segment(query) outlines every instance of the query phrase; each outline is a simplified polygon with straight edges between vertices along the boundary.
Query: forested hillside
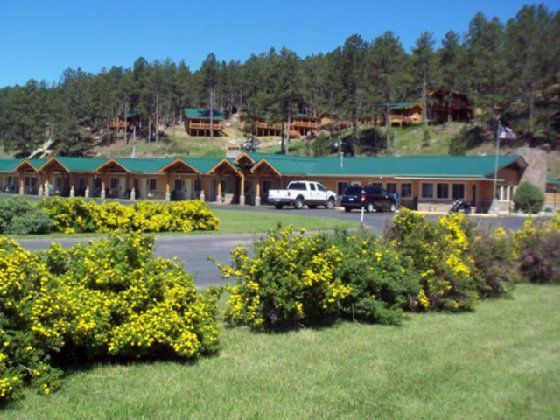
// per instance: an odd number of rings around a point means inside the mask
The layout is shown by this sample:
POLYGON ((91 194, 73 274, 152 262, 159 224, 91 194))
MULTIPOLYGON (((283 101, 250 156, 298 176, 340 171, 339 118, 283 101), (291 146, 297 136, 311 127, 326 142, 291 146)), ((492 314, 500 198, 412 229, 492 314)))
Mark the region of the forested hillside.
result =
POLYGON ((45 141, 47 130, 53 130, 59 154, 81 155, 103 136, 109 121, 133 111, 165 123, 178 122, 184 107, 205 107, 209 105, 210 91, 214 93, 214 104, 226 115, 242 110, 249 116, 264 116, 275 121, 282 121, 288 113, 301 112, 313 114, 332 112, 354 121, 371 116, 375 104, 381 101, 425 100, 427 92, 433 88, 458 90, 468 95, 482 122, 500 109, 503 120, 525 138, 533 142, 550 143, 557 148, 560 128, 560 13, 540 6, 523 6, 515 17, 506 22, 479 13, 473 17, 465 34, 450 30, 441 41, 429 33, 421 33, 411 51, 406 51, 399 40, 398 32, 387 32, 369 41, 357 34, 350 36, 343 45, 330 52, 302 58, 287 48, 252 55, 245 61, 221 61, 211 52, 198 69, 192 69, 184 60, 178 63, 168 60, 151 62, 139 57, 130 68, 114 67, 92 74, 78 68, 65 70, 59 82, 53 85, 32 80, 23 85, 0 89, 0 137, 5 150, 27 153, 45 141))

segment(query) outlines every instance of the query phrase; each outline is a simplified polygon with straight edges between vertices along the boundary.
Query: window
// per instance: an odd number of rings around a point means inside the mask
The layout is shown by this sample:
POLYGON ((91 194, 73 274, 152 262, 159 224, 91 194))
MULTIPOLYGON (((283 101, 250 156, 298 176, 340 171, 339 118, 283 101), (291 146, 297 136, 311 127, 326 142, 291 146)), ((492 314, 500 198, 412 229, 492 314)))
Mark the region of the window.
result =
POLYGON ((452 187, 452 198, 453 200, 464 199, 465 197, 465 185, 463 184, 453 184, 452 187))
POLYGON ((289 185, 288 189, 299 190, 305 191, 307 188, 306 189, 306 184, 303 182, 291 182, 289 185))
POLYGON ((157 189, 157 179, 149 179, 149 185, 148 189, 151 191, 153 191, 157 189))
POLYGON ((319 191, 325 192, 328 190, 321 184, 317 184, 317 187, 319 191))
POLYGON ((110 188, 113 189, 117 189, 118 187, 118 179, 116 178, 111 178, 110 181, 110 188))
POLYGON ((395 183, 387 183, 386 185, 386 189, 389 194, 393 194, 397 192, 397 184, 395 183))
POLYGON ((382 184, 380 183, 371 183, 371 186, 375 188, 373 189, 380 190, 382 189, 382 184))
POLYGON ((200 192, 201 190, 201 180, 199 179, 195 179, 194 182, 194 191, 196 192, 200 192))
POLYGON ((412 184, 410 183, 402 183, 401 186, 401 198, 411 198, 412 196, 412 184))
POLYGON ((311 183, 310 185, 309 183, 311 191, 316 191, 316 187, 315 184, 311 183))
POLYGON ((432 198, 433 196, 433 184, 429 183, 422 183, 422 189, 421 194, 422 198, 432 198))
POLYGON ((343 195, 348 185, 348 183, 346 182, 339 182, 338 185, 337 191, 338 195, 343 195))
POLYGON ((449 197, 449 184, 439 183, 437 185, 437 198, 440 199, 448 199, 449 197))

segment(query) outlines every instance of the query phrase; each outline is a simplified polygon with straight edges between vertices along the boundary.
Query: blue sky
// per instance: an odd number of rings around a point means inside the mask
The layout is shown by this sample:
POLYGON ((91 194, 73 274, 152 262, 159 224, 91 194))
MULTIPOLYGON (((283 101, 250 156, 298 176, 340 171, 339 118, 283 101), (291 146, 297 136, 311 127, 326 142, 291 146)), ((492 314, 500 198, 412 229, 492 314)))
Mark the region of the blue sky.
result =
MULTIPOLYGON (((392 30, 398 35, 406 48, 410 48, 421 31, 430 31, 439 39, 449 29, 464 32, 475 12, 480 11, 491 17, 496 16, 505 21, 516 13, 526 1, 519 0, 344 0, 216 0, 212 1, 170 0, 152 1, 96 0, 0 0, 0 86, 21 84, 30 79, 57 81, 65 68, 79 66, 86 71, 97 72, 103 67, 118 65, 129 67, 137 57, 142 56, 149 60, 170 58, 177 61, 184 58, 192 69, 196 69, 209 52, 215 52, 219 59, 246 59, 251 53, 267 51, 272 46, 278 48, 285 46, 295 51, 301 56, 330 50, 342 44, 349 34, 358 33, 368 41, 387 30, 392 30)), ((560 0, 547 0, 542 2, 552 10, 560 9, 560 0)))

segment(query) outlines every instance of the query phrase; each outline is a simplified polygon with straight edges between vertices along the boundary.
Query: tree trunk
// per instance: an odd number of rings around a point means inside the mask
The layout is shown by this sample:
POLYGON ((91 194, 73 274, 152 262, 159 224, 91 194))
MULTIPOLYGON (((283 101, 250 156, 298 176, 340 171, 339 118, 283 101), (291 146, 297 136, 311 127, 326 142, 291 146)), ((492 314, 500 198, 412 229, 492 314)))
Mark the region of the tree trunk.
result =
POLYGON ((426 72, 424 72, 423 79, 422 97, 423 107, 422 113, 424 125, 425 124, 426 126, 428 121, 427 116, 427 81, 426 72))
POLYGON ((155 136, 155 142, 158 143, 159 141, 159 94, 157 94, 156 97, 156 117, 155 136))
POLYGON ((123 113, 124 117, 124 121, 123 140, 125 145, 129 144, 128 143, 127 136, 127 118, 128 108, 128 104, 129 103, 125 102, 124 107, 124 111, 123 113))
POLYGON ((213 127, 214 119, 213 113, 214 107, 214 89, 213 85, 210 89, 210 138, 214 138, 214 131, 213 127))
POLYGON ((152 141, 152 116, 151 113, 149 118, 148 133, 148 143, 151 143, 152 141))
POLYGON ((535 88, 535 84, 534 82, 530 82, 529 95, 530 95, 529 100, 529 105, 528 126, 528 130, 531 135, 532 135, 534 127, 534 112, 535 104, 534 106, 535 88))
POLYGON ((448 97, 448 112, 447 121, 448 123, 452 123, 452 109, 451 111, 452 103, 452 97, 453 87, 451 87, 448 97))

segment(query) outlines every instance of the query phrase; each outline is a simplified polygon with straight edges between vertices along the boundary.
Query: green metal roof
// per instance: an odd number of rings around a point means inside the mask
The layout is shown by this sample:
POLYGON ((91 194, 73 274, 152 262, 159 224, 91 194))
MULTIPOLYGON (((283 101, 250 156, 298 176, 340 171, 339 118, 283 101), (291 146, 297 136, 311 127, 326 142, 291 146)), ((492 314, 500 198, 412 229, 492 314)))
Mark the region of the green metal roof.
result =
POLYGON ((15 171, 15 169, 22 161, 22 159, 4 158, 6 159, 0 159, 0 172, 11 172, 15 171))
POLYGON ((150 173, 148 174, 157 173, 162 168, 177 159, 174 158, 117 158, 113 160, 115 161, 129 171, 135 173, 150 173))
POLYGON ((68 157, 56 157, 57 160, 66 168, 71 172, 93 172, 101 165, 108 160, 105 158, 90 158, 68 157))
POLYGON ((33 168, 37 170, 42 166, 50 159, 47 158, 31 158, 25 160, 30 163, 33 168))
POLYGON ((190 165, 202 173, 205 173, 209 171, 221 161, 226 158, 215 158, 193 157, 187 157, 185 158, 181 158, 181 160, 190 165))
MULTIPOLYGON (((210 110, 208 109, 192 108, 187 108, 185 109, 184 110, 184 115, 189 118, 204 119, 210 119, 210 110)), ((220 112, 216 109, 214 109, 213 112, 213 116, 215 120, 221 120, 224 118, 223 117, 220 112)))
POLYGON ((420 102, 408 101, 406 102, 386 102, 380 103, 379 102, 378 107, 386 109, 406 109, 411 108, 415 106, 421 106, 420 102))
MULTIPOLYGON (((413 177, 470 178, 486 178, 492 175, 494 171, 495 156, 433 156, 391 157, 357 158, 344 158, 342 166, 339 158, 326 157, 322 158, 288 156, 271 154, 248 153, 257 161, 265 159, 281 174, 328 176, 329 175, 344 176, 382 176, 413 177)), ((518 155, 499 156, 498 167, 501 168, 513 164, 519 159, 518 155)))

